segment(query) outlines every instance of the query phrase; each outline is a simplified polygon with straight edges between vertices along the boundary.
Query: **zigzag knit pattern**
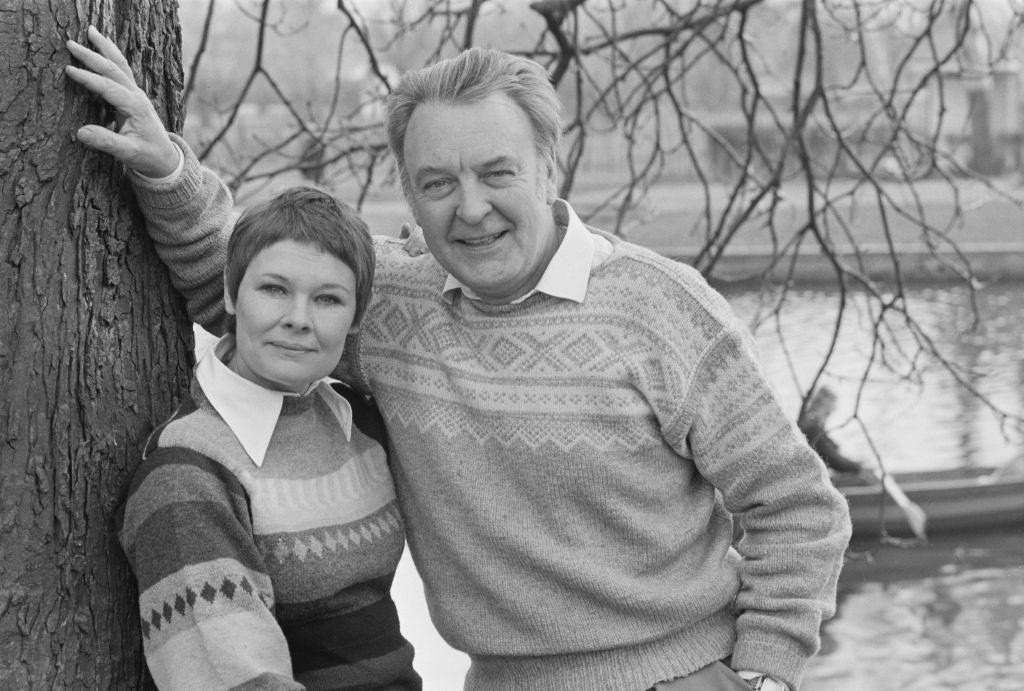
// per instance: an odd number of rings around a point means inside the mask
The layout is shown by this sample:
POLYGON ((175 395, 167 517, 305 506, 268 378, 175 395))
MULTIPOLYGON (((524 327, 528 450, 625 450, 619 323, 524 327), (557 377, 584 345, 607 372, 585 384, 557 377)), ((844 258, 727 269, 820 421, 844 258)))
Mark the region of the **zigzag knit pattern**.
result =
POLYGON ((318 559, 348 552, 356 552, 361 547, 365 547, 380 539, 389 537, 402 530, 402 524, 398 511, 390 505, 379 514, 350 525, 315 529, 304 535, 282 536, 257 537, 257 542, 261 544, 262 551, 275 561, 283 564, 295 560, 302 562, 312 558, 318 559))
POLYGON ((583 303, 536 294, 517 304, 491 305, 455 293, 450 303, 441 296, 446 273, 431 256, 409 258, 399 243, 378 241, 374 298, 357 334, 347 346, 345 372, 376 397, 392 435, 396 479, 412 545, 438 630, 452 645, 474 656, 469 688, 594 689, 645 688, 652 678, 675 678, 732 653, 753 669, 785 670, 795 680, 830 608, 846 533, 842 500, 823 480, 821 465, 781 408, 759 368, 750 336, 723 299, 695 270, 611 237, 614 252, 592 271, 583 303), (759 507, 746 519, 759 557, 750 571, 731 549, 732 524, 726 508, 759 507), (748 608, 767 615, 736 619, 734 613, 748 608))
POLYGON ((548 445, 566 451, 583 446, 604 452, 635 449, 652 435, 651 425, 642 422, 654 407, 671 410, 683 399, 695 365, 718 337, 738 331, 723 300, 691 269, 670 267, 666 259, 642 253, 609 261, 591 281, 585 306, 541 295, 531 298, 528 305, 490 306, 457 297, 452 308, 438 308, 437 276, 431 276, 428 264, 389 259, 385 244, 377 276, 377 295, 372 316, 362 327, 360 357, 371 377, 374 394, 383 401, 390 422, 429 435, 442 435, 462 443, 520 444, 533 452, 548 445), (680 296, 654 305, 644 303, 647 293, 680 296), (621 381, 633 381, 634 389, 621 388, 621 381), (689 332, 687 339, 674 338, 678 332, 689 332))

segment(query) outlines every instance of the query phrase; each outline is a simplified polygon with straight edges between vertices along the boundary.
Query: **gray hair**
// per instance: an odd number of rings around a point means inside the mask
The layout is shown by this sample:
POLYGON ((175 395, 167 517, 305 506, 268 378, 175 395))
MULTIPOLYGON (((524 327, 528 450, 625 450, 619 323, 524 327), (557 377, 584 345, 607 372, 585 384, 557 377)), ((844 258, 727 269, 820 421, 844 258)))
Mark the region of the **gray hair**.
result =
POLYGON ((537 153, 554 176, 561 131, 561 102, 545 70, 534 61, 494 49, 470 48, 453 57, 423 68, 406 72, 388 98, 385 117, 385 128, 391 150, 398 166, 403 191, 407 199, 411 199, 411 186, 404 156, 404 144, 407 127, 416 107, 427 102, 462 104, 480 101, 495 93, 504 93, 523 110, 531 124, 537 153))

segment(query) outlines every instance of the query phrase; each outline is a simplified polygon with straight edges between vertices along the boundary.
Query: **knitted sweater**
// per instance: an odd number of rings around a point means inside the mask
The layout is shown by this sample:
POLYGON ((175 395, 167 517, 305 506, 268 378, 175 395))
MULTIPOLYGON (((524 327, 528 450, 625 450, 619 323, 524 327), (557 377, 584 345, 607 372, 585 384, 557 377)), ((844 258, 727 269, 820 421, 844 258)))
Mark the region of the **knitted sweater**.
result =
MULTIPOLYGON (((780 406, 757 364, 749 335, 717 293, 692 269, 610 236, 614 253, 593 270, 583 304, 538 294, 516 305, 491 306, 456 295, 451 305, 440 296, 446 273, 431 256, 408 257, 399 243, 378 239, 374 297, 343 361, 350 379, 376 396, 392 440, 395 479, 412 550, 436 627, 450 644, 472 656, 467 688, 640 691, 660 680, 681 676, 731 654, 734 668, 768 672, 798 687, 807 659, 817 650, 819 623, 834 612, 836 581, 850 530, 846 503, 829 482, 825 468, 780 406), (733 548, 730 514, 738 514, 745 535, 733 548)), ((148 228, 196 320, 214 327, 220 318, 218 264, 230 196, 179 140, 187 155, 183 176, 172 185, 135 185, 148 228)))
POLYGON ((259 688, 264 689, 318 689, 421 688, 412 666, 412 648, 400 633, 389 586, 404 546, 403 527, 383 449, 382 425, 376 412, 347 391, 355 420, 349 441, 318 390, 301 397, 287 395, 261 466, 256 466, 205 396, 201 386, 193 380, 190 399, 150 439, 145 457, 132 482, 117 532, 139 584, 144 650, 152 676, 161 689, 259 688))

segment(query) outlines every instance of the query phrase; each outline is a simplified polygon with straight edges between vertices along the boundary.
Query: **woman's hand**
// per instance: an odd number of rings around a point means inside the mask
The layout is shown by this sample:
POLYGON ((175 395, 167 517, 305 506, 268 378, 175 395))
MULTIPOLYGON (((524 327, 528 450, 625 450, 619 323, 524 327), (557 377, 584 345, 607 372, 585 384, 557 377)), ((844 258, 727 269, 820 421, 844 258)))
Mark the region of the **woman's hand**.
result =
POLYGON ((72 40, 67 41, 67 48, 84 67, 69 65, 65 69, 68 77, 103 99, 116 111, 115 129, 93 124, 82 126, 77 133, 78 140, 87 146, 111 155, 142 175, 153 178, 167 177, 177 169, 181 155, 180 149, 174 145, 148 97, 136 83, 130 67, 118 47, 91 25, 88 29, 89 42, 95 47, 95 51, 72 40))

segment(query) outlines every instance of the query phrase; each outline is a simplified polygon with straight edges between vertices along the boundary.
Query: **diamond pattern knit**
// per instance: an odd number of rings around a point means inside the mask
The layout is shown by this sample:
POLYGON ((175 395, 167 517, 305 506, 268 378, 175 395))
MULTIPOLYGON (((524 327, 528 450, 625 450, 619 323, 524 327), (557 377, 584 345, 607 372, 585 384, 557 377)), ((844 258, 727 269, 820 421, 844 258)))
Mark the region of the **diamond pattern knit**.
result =
MULTIPOLYGON (((420 688, 411 666, 412 650, 401 635, 388 588, 404 545, 404 531, 382 445, 354 425, 350 443, 318 392, 286 399, 262 466, 255 466, 195 383, 191 401, 153 435, 125 505, 118 535, 140 584, 140 610, 144 649, 150 669, 160 688, 228 688, 249 683, 260 688, 360 688, 391 683, 396 688, 420 688)), ((358 419, 368 419, 371 410, 355 395, 348 396, 358 419)))

